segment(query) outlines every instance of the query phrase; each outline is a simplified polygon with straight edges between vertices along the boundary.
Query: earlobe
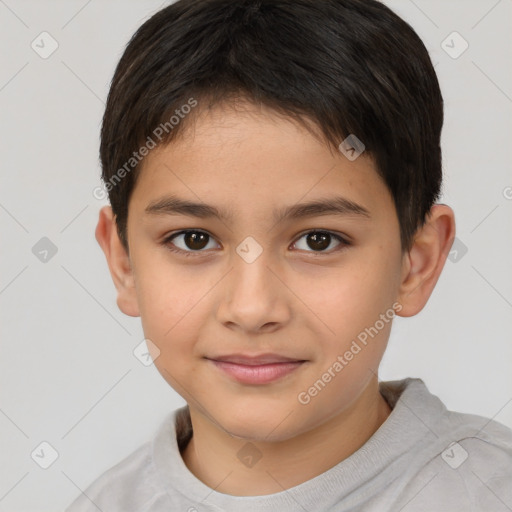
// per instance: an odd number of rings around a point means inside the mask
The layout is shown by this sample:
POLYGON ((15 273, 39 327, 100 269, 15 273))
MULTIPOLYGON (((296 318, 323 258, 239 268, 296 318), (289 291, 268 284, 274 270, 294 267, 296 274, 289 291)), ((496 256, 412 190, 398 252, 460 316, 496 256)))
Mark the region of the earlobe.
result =
POLYGON ((397 315, 405 317, 414 316, 423 309, 431 295, 441 273, 455 237, 455 220, 453 210, 446 205, 436 204, 432 208, 424 225, 418 230, 412 247, 408 254, 404 256, 402 278, 398 300, 403 307, 397 315))
POLYGON ((127 315, 136 317, 140 316, 137 299, 132 266, 128 255, 117 233, 115 217, 110 206, 105 206, 100 209, 98 223, 95 232, 95 236, 106 257, 110 273, 117 291, 117 304, 120 310, 127 315))

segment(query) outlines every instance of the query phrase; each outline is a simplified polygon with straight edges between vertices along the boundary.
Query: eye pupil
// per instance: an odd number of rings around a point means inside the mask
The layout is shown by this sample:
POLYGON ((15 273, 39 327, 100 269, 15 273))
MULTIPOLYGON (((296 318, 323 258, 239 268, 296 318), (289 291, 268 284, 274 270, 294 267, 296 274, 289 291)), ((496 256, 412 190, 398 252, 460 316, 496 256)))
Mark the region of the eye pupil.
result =
POLYGON ((191 231, 184 234, 184 240, 186 244, 190 249, 199 250, 204 248, 207 244, 208 240, 207 241, 208 236, 204 233, 198 232, 193 232, 191 231))
POLYGON ((308 244, 311 249, 320 250, 326 249, 330 244, 331 235, 327 233, 313 232, 307 235, 308 244), (310 242, 313 242, 312 246, 310 242))

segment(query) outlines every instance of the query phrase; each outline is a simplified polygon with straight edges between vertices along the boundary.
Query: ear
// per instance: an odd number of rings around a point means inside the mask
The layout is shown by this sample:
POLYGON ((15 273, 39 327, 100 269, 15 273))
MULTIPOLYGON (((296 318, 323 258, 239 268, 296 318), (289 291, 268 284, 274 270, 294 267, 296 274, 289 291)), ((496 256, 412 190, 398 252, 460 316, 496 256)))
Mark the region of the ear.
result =
POLYGON ((118 235, 115 218, 111 206, 103 206, 100 211, 98 222, 95 233, 96 239, 105 254, 112 278, 117 291, 117 304, 120 310, 127 315, 135 317, 140 316, 136 293, 133 271, 131 265, 130 259, 118 235))
POLYGON ((399 291, 398 302, 402 305, 402 309, 396 314, 405 317, 414 316, 424 308, 438 280, 455 237, 455 221, 453 209, 444 204, 435 204, 431 209, 423 226, 417 231, 412 248, 403 258, 402 271, 402 279, 399 291))

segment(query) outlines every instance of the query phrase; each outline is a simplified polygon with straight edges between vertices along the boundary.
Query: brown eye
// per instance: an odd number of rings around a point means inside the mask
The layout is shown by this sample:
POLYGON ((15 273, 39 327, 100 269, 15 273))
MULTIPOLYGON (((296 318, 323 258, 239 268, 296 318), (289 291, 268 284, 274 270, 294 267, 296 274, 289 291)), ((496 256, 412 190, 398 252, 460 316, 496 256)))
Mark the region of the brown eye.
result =
POLYGON ((165 239, 163 243, 169 247, 172 250, 176 252, 188 253, 188 254, 196 252, 206 252, 202 249, 213 247, 208 247, 209 243, 214 240, 210 235, 204 232, 196 230, 190 230, 186 231, 183 231, 176 233, 165 239))
MULTIPOLYGON (((198 256, 202 253, 207 253, 207 249, 220 248, 213 237, 207 233, 199 230, 192 230, 190 229, 181 231, 171 235, 160 243, 165 246, 170 250, 184 256, 198 256), (215 245, 211 246, 212 242, 215 245)), ((351 244, 341 236, 328 231, 313 230, 303 234, 298 241, 293 244, 297 249, 316 254, 329 254, 345 248, 351 244), (334 248, 331 247, 334 241, 334 248), (327 250, 330 246, 332 250, 327 250), (306 240, 305 244, 302 240, 306 240)))
POLYGON ((331 240, 331 235, 324 233, 312 233, 307 235, 307 240, 308 246, 315 250, 319 250, 321 251, 326 249, 329 247, 331 240))
POLYGON ((184 235, 184 242, 187 247, 193 250, 200 250, 206 247, 208 240, 209 236, 201 232, 186 232, 184 235))
POLYGON ((339 245, 343 246, 350 245, 342 237, 333 233, 326 231, 310 231, 310 232, 303 234, 301 238, 294 245, 300 250, 304 250, 308 252, 334 252, 339 245), (327 251, 325 250, 330 247, 333 241, 337 242, 333 250, 327 251), (301 239, 306 239, 306 243, 301 245, 303 247, 298 246, 301 239))

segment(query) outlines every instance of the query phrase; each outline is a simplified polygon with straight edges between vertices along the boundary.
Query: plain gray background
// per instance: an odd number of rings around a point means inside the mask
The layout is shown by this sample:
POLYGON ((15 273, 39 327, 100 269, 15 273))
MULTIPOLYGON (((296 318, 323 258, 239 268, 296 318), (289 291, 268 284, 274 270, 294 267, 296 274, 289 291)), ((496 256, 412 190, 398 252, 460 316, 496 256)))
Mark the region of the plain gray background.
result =
MULTIPOLYGON (((0 219, 2 231, 2 268, 0 279, 2 326, 0 365, 0 512, 61 511, 94 479, 149 439, 168 412, 184 403, 152 366, 144 366, 132 353, 144 338, 139 319, 126 317, 117 309, 115 292, 104 257, 95 240, 94 231, 101 202, 91 192, 100 184, 98 159, 99 129, 110 81, 125 44, 139 25, 168 2, 144 0, 132 1, 71 0, 47 1, 0 0, 0 36, 2 51, 0 71, 1 145, 2 185, 0 191, 0 219), (46 470, 40 467, 52 459, 59 456, 46 470), (58 48, 45 58, 54 43, 58 48)), ((512 81, 512 0, 394 0, 385 2, 414 27, 427 46, 438 74, 445 102, 443 140, 445 181, 442 201, 454 208, 457 226, 456 244, 427 306, 417 317, 395 319, 388 350, 381 366, 381 381, 418 376, 450 409, 492 417, 512 428, 512 276, 512 176, 511 169, 512 81)))

